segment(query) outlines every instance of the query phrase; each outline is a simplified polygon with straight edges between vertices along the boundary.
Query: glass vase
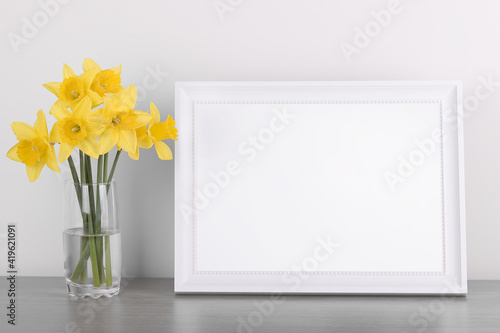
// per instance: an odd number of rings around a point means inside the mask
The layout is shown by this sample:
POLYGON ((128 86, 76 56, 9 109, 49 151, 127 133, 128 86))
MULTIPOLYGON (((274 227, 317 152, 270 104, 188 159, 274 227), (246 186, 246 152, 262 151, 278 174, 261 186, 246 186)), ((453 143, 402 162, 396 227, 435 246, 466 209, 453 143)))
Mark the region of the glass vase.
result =
POLYGON ((117 214, 116 195, 116 185, 115 181, 107 183, 77 183, 69 180, 65 182, 64 195, 64 226, 63 237, 65 277, 68 291, 71 296, 96 298, 103 297, 111 297, 118 294, 120 290, 121 274, 121 238, 117 214))

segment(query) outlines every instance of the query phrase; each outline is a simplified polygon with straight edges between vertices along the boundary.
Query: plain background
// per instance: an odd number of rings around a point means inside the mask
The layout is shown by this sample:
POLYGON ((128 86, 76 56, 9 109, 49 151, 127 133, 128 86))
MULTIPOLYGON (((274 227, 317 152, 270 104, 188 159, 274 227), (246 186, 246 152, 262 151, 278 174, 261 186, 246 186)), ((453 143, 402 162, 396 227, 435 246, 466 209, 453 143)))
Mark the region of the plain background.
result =
MULTIPOLYGON (((317 80, 462 80, 469 111, 465 123, 465 151, 467 218, 468 269, 470 279, 500 279, 499 169, 500 165, 498 150, 500 117, 497 108, 500 101, 500 87, 493 84, 485 86, 484 81, 500 81, 500 22, 498 18, 500 2, 493 0, 401 0, 397 13, 385 18, 383 26, 376 23, 374 14, 393 6, 388 0, 356 1, 324 0, 266 0, 86 1, 67 0, 15 1, 2 0, 0 14, 0 86, 2 110, 0 114, 0 151, 3 157, 16 140, 10 128, 11 121, 24 121, 32 125, 40 108, 47 112, 56 98, 40 85, 52 81, 62 81, 62 67, 65 62, 79 74, 84 57, 95 59, 104 69, 123 64, 122 84, 140 86, 142 95, 135 109, 148 110, 150 100, 158 106, 163 119, 174 112, 174 81, 317 80), (348 62, 341 50, 342 43, 353 44, 359 29, 371 29, 369 40, 358 37, 358 49, 348 62), (214 4, 226 9, 221 18, 214 4), (13 46, 13 39, 24 38, 21 44, 13 46), (35 30, 26 27, 36 23, 35 30)), ((121 159, 116 176, 119 186, 125 276, 172 277, 174 254, 173 219, 174 161, 159 161, 154 150, 142 151, 140 161, 132 161, 126 155, 121 159)), ((1 157, 0 209, 0 258, 6 258, 5 234, 7 223, 18 224, 18 261, 20 274, 28 276, 62 276, 62 181, 69 177, 68 168, 63 166, 61 176, 46 168, 35 183, 29 182, 23 165, 1 157)), ((48 115, 50 127, 54 120, 48 115)))

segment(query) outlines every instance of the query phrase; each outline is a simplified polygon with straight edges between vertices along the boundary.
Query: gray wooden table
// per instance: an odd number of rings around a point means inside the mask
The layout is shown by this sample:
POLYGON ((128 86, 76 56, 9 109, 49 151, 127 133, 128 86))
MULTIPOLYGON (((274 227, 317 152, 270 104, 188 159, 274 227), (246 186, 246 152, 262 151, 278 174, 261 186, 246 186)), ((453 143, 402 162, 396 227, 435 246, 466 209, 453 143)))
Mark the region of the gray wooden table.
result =
POLYGON ((121 295, 111 299, 81 300, 68 297, 63 278, 18 278, 18 289, 16 326, 7 325, 6 307, 8 300, 6 293, 7 282, 4 277, 0 283, 2 316, 1 332, 135 332, 169 332, 173 333, 210 332, 222 333, 227 332, 249 333, 258 332, 361 332, 408 333, 413 332, 500 333, 500 281, 470 281, 468 297, 438 297, 318 296, 287 296, 273 304, 270 296, 256 295, 174 295, 172 279, 125 279, 121 295))

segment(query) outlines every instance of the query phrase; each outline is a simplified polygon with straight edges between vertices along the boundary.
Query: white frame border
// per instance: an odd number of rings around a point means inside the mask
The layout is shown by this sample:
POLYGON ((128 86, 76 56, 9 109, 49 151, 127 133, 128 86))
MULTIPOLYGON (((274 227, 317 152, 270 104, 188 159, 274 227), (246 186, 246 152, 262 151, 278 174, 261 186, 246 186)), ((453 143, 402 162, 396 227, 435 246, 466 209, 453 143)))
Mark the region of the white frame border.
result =
MULTIPOLYGON (((188 171, 189 162, 194 163, 188 155, 193 153, 192 149, 194 136, 192 113, 195 104, 224 104, 229 102, 213 96, 227 89, 243 89, 250 86, 264 91, 268 88, 296 89, 300 87, 309 90, 328 88, 384 88, 388 89, 401 87, 408 88, 415 87, 442 90, 442 96, 436 99, 395 98, 392 102, 408 102, 412 103, 425 102, 440 103, 442 114, 443 102, 453 117, 453 123, 442 130, 452 140, 447 140, 442 156, 457 161, 450 167, 443 167, 443 196, 446 191, 446 198, 452 197, 453 207, 446 203, 443 221, 445 228, 445 244, 448 248, 445 259, 445 266, 443 274, 432 272, 422 272, 407 274, 400 272, 389 274, 382 272, 330 272, 312 272, 307 275, 322 275, 317 286, 309 286, 297 291, 278 291, 282 293, 299 294, 317 293, 322 294, 445 294, 465 295, 467 291, 466 267, 465 218, 464 177, 462 91, 460 81, 419 81, 375 82, 176 82, 176 118, 181 137, 176 143, 176 196, 176 230, 175 293, 223 293, 228 292, 249 293, 273 293, 280 287, 274 276, 283 274, 279 272, 212 272, 196 271, 194 264, 194 251, 188 248, 194 246, 195 240, 188 235, 193 233, 193 226, 183 220, 180 207, 186 200, 189 191, 194 188, 193 174, 188 171)), ((279 104, 280 98, 255 97, 241 98, 230 102, 240 104, 279 104)), ((310 98, 281 101, 305 104, 312 103, 318 104, 345 103, 353 98, 327 100, 310 98)), ((370 103, 376 102, 374 98, 360 99, 353 102, 370 103)))

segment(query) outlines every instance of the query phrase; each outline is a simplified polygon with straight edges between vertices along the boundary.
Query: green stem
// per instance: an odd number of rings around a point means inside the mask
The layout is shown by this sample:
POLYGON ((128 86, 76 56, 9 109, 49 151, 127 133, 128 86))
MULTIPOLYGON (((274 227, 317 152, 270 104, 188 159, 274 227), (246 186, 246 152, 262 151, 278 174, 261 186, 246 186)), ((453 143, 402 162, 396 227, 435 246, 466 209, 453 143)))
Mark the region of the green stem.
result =
POLYGON ((100 280, 98 265, 98 263, 96 249, 95 237, 90 237, 89 240, 90 246, 91 260, 94 283, 94 286, 98 287, 101 285, 100 280))
MULTIPOLYGON (((80 240, 80 258, 85 257, 87 258, 83 263, 83 266, 79 275, 80 277, 80 281, 85 281, 88 279, 87 260, 89 255, 85 255, 84 252, 86 248, 89 248, 88 243, 88 238, 82 236, 80 240)), ((75 270, 76 272, 76 267, 75 270)))
POLYGON ((112 278, 111 261, 110 242, 110 236, 106 234, 105 239, 105 247, 106 273, 106 286, 108 286, 108 287, 112 285, 112 278))
MULTIPOLYGON (((110 240, 109 236, 105 236, 105 249, 106 271, 106 283, 107 287, 112 285, 112 276, 111 261, 110 244, 110 240)), ((107 162, 108 154, 105 155, 105 159, 104 176, 106 180, 107 186, 107 194, 109 191, 110 182, 114 179, 113 178, 117 163, 121 153, 121 150, 117 150, 112 166, 112 167, 108 177, 107 172, 107 162)))
MULTIPOLYGON (((84 155, 82 151, 80 151, 80 166, 81 184, 87 184, 86 170, 85 165, 84 155)), ((83 226, 85 234, 89 234, 89 218, 87 213, 82 210, 83 226)), ((83 199, 83 186, 79 186, 81 187, 81 193, 83 199)))
MULTIPOLYGON (((79 150, 79 159, 80 171, 81 183, 85 183, 85 170, 84 155, 83 151, 79 150)), ((87 264, 88 256, 87 254, 80 277, 80 281, 86 281, 88 278, 87 264)), ((89 234, 88 225, 88 218, 86 213, 82 212, 83 226, 83 230, 85 234, 89 234)), ((87 245, 89 241, 87 237, 82 237, 81 242, 81 257, 84 257, 82 248, 83 246, 83 250, 87 245)), ((80 184, 80 195, 83 196, 83 189, 80 184)), ((90 247, 89 250, 90 252, 90 247)))
MULTIPOLYGON (((87 266, 86 265, 88 259, 90 255, 90 242, 87 241, 85 246, 82 252, 81 253, 80 259, 70 279, 76 282, 82 275, 87 266)), ((82 239, 84 238, 83 236, 82 239)))
MULTIPOLYGON (((88 187, 89 197, 90 214, 88 214, 88 219, 89 233, 92 235, 96 235, 94 222, 95 220, 95 204, 94 193, 92 185, 92 178, 91 163, 89 155, 85 155, 86 182, 88 187)), ((99 264, 98 263, 99 254, 97 249, 95 236, 89 238, 90 245, 91 259, 92 265, 92 269, 94 281, 94 286, 99 287, 101 283, 100 282, 99 264)))
POLYGON ((107 183, 108 181, 108 172, 107 174, 108 168, 108 154, 107 152, 104 156, 103 174, 103 183, 107 183))
MULTIPOLYGON (((94 282, 94 286, 99 287, 101 283, 100 282, 100 278, 98 266, 98 258, 97 254, 95 237, 89 237, 90 249, 91 262, 92 266, 92 270, 94 282)), ((88 215, 89 219, 89 230, 91 235, 94 234, 93 224, 92 219, 92 215, 90 214, 88 215)))
POLYGON ((68 158, 68 161, 70 168, 74 184, 77 195, 78 201, 79 201, 80 209, 82 208, 82 199, 80 182, 78 178, 78 176, 74 162, 71 156, 71 154, 68 158))
MULTIPOLYGON (((91 161, 89 156, 85 157, 86 162, 87 178, 89 186, 89 197, 90 209, 93 223, 89 222, 93 224, 93 230, 92 234, 97 235, 101 234, 101 228, 100 224, 101 218, 100 213, 100 208, 98 208, 99 211, 96 210, 97 202, 99 206, 101 202, 95 200, 96 198, 99 199, 99 189, 97 188, 97 192, 94 197, 94 189, 92 183, 92 179, 91 161)), ((96 255, 98 271, 98 274, 100 278, 100 281, 104 282, 104 275, 103 252, 103 242, 102 237, 99 236, 95 238, 96 255)), ((99 170, 98 175, 99 177, 99 170)), ((102 158, 101 161, 102 164, 102 158)), ((99 162, 98 165, 99 168, 99 162)))
POLYGON ((84 178, 85 180, 85 170, 84 155, 83 151, 79 150, 79 159, 80 171, 81 183, 85 183, 84 178))
MULTIPOLYGON (((102 234, 101 221, 101 209, 100 188, 102 181, 102 176, 103 178, 102 172, 103 156, 99 155, 97 167, 97 186, 95 196, 96 194, 96 209, 95 228, 96 234, 102 234)), ((103 240, 102 236, 96 237, 96 244, 98 259, 99 274, 102 282, 105 280, 104 270, 103 255, 104 254, 103 249, 103 240)))
MULTIPOLYGON (((117 150, 117 152, 115 156, 111 170, 108 177, 108 182, 109 184, 113 179, 113 178, 117 163, 121 153, 121 150, 117 150)), ((108 183, 108 188, 107 191, 109 191, 109 185, 108 183)))
MULTIPOLYGON (((89 199, 90 213, 91 217, 95 224, 95 218, 96 214, 95 207, 95 203, 94 192, 92 184, 92 176, 91 163, 90 156, 86 155, 85 156, 86 181, 87 186, 88 184, 89 199)), ((91 233, 95 234, 96 230, 95 225, 93 225, 93 230, 95 230, 91 233)))
POLYGON ((103 178, 102 172, 103 156, 99 154, 97 169, 97 178, 96 199, 96 217, 95 221, 96 225, 96 233, 99 234, 101 233, 101 213, 100 192, 100 186, 102 182, 102 178, 103 178))
MULTIPOLYGON (((86 215, 82 209, 82 190, 74 162, 70 154, 68 161, 70 168, 79 204, 80 210, 82 212, 82 216, 84 223, 85 227, 86 215)), ((83 282, 87 279, 86 260, 82 265, 80 278, 83 282)), ((80 251, 81 257, 83 256, 83 252, 85 247, 87 243, 87 239, 83 236, 81 240, 80 251)), ((80 167, 82 164, 80 159, 80 161, 80 167)))

